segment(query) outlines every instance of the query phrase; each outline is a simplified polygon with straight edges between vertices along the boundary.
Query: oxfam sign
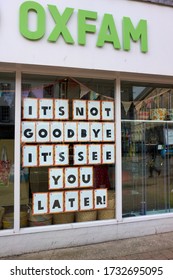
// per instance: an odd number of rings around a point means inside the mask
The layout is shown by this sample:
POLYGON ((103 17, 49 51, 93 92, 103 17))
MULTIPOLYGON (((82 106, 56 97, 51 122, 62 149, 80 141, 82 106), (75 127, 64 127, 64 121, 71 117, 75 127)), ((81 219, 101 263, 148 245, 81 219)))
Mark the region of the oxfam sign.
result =
MULTIPOLYGON (((122 43, 119 37, 114 18, 112 14, 104 14, 102 20, 101 24, 98 29, 94 23, 98 18, 98 13, 95 11, 81 10, 80 8, 77 13, 77 25, 78 31, 77 42, 74 39, 67 25, 72 17, 76 16, 76 12, 74 15, 74 8, 66 7, 63 12, 60 13, 57 6, 53 5, 47 5, 49 13, 48 17, 52 18, 55 24, 53 29, 47 37, 48 42, 56 43, 58 39, 61 35, 63 38, 65 43, 72 45, 76 43, 83 46, 85 46, 87 42, 87 34, 94 35, 96 36, 96 47, 103 47, 107 43, 111 43, 115 49, 119 50, 122 49, 126 51, 130 50, 131 41, 137 42, 140 41, 140 46, 141 52, 146 53, 148 50, 147 23, 148 21, 141 19, 135 27, 129 17, 123 17, 122 22, 122 43)), ((44 7, 38 3, 34 1, 25 1, 20 7, 20 32, 22 36, 29 40, 39 40, 45 36, 46 30, 46 25, 47 17, 46 12, 44 7), (37 18, 37 22, 34 31, 29 29, 29 16, 33 12, 37 18)))

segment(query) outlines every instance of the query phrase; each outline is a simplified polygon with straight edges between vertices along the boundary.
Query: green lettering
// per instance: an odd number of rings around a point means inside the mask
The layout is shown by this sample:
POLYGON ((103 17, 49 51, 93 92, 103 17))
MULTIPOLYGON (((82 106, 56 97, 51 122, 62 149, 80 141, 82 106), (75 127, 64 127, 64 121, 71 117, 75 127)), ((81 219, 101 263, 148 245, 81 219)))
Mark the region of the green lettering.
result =
POLYGON ((105 14, 103 18, 102 22, 98 36, 97 45, 99 47, 103 47, 106 41, 107 42, 112 43, 115 49, 120 49, 121 47, 117 31, 114 20, 113 16, 110 14, 105 14))
POLYGON ((52 42, 56 42, 61 34, 65 41, 65 42, 69 44, 74 44, 74 41, 66 25, 73 13, 74 9, 72 8, 66 8, 61 16, 56 6, 52 5, 48 5, 49 10, 56 24, 48 39, 48 41, 52 42))
POLYGON ((96 26, 91 24, 87 24, 86 21, 87 20, 96 20, 97 18, 97 12, 92 11, 80 10, 78 12, 78 44, 81 45, 86 45, 86 33, 95 33, 96 31, 96 26))
POLYGON ((142 53, 143 51, 145 54, 148 50, 148 46, 147 29, 147 21, 145 20, 140 20, 136 28, 136 30, 134 27, 132 23, 130 18, 126 17, 124 17, 123 20, 123 44, 124 50, 129 51, 130 49, 130 42, 131 38, 134 42, 137 42, 140 38, 141 44, 140 48, 142 53))
POLYGON ((19 19, 19 23, 20 33, 26 38, 30 40, 38 40, 42 38, 44 36, 45 32, 45 12, 43 7, 38 3, 34 1, 26 1, 20 6, 19 19), (29 30, 28 17, 28 16, 30 12, 32 12, 36 13, 37 19, 37 23, 36 30, 34 31, 29 30))

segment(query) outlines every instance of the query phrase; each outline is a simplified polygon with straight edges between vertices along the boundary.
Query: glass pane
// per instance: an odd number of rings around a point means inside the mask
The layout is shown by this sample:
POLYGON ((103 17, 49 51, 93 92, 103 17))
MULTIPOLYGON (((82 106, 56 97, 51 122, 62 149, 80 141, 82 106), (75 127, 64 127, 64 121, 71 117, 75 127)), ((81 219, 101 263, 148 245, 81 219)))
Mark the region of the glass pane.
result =
POLYGON ((115 142, 114 81, 90 79, 84 79, 35 75, 23 75, 22 80, 22 133, 21 137, 22 145, 22 161, 23 173, 21 177, 21 192, 24 188, 24 184, 30 191, 29 216, 27 223, 28 226, 35 226, 55 224, 60 224, 91 221, 115 218, 115 142))
POLYGON ((8 229, 13 228, 14 212, 14 130, 15 108, 15 75, 10 73, 0 73, 0 229, 8 229))
POLYGON ((129 83, 124 82, 122 85, 122 156, 123 194, 123 216, 125 217, 143 215, 148 215, 172 212, 173 208, 172 163, 172 149, 173 145, 172 136, 172 129, 173 125, 172 118, 172 98, 173 90, 169 87, 160 85, 129 83))

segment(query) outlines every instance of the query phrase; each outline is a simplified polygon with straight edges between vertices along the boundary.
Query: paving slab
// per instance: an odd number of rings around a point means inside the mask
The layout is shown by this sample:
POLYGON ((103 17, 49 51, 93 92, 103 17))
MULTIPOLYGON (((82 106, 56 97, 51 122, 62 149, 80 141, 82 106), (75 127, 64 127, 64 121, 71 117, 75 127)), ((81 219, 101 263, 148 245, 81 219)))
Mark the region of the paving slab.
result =
POLYGON ((158 234, 147 236, 127 239, 119 240, 112 241, 89 245, 74 247, 70 248, 58 249, 36 252, 19 255, 17 255, 1 258, 0 259, 23 260, 86 260, 117 260, 121 259, 128 260, 132 260, 136 259, 141 260, 173 260, 173 232, 169 232, 167 233, 158 234))

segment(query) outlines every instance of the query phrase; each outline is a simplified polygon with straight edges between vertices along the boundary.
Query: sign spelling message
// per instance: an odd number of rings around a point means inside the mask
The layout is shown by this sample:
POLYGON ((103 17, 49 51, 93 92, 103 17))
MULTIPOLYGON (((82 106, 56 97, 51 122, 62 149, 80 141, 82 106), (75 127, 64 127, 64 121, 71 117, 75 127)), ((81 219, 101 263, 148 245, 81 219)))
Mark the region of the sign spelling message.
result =
POLYGON ((22 157, 22 163, 23 167, 48 167, 48 192, 44 193, 33 193, 33 214, 57 213, 64 212, 79 211, 95 209, 103 209, 107 207, 107 189, 93 189, 94 175, 93 169, 94 165, 110 164, 114 164, 115 160, 115 146, 114 105, 113 101, 99 101, 73 100, 72 105, 72 120, 68 121, 70 119, 69 100, 65 99, 47 99, 23 98, 23 117, 21 127, 22 157))

